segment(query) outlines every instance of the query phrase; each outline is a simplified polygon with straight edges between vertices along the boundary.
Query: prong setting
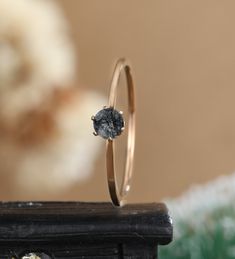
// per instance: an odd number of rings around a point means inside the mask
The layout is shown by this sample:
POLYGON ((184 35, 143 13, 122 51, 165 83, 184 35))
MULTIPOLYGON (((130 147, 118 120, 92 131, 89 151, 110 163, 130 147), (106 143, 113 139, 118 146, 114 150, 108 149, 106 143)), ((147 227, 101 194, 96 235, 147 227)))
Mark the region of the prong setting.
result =
POLYGON ((92 119, 94 122, 95 116, 93 114, 91 117, 91 121, 92 119))
POLYGON ((98 133, 97 132, 93 132, 94 137, 95 136, 98 136, 98 133))
POLYGON ((94 117, 92 116, 93 123, 95 134, 93 133, 96 137, 97 134, 105 139, 110 140, 116 139, 114 138, 118 136, 122 133, 122 127, 123 129, 125 125, 124 123, 124 119, 122 115, 122 112, 120 112, 111 107, 107 107, 99 111, 94 117))

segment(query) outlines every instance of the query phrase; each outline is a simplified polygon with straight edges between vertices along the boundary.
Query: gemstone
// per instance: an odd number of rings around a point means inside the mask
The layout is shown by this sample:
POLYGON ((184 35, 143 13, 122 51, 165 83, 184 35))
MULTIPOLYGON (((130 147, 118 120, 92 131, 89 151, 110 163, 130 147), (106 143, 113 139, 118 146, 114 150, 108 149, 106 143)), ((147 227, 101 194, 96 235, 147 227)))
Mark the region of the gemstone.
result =
POLYGON ((122 114, 118 111, 112 108, 105 108, 101 110, 94 116, 93 120, 93 124, 95 131, 97 134, 105 139, 113 139, 117 136, 121 134, 124 126, 124 120, 122 114))

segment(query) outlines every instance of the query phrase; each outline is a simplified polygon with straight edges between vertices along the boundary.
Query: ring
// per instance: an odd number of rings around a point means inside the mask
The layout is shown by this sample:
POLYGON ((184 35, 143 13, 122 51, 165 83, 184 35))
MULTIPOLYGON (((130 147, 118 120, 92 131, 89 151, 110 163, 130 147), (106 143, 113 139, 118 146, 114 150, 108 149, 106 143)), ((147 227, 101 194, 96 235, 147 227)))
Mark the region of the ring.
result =
POLYGON ((135 145, 135 90, 133 80, 131 73, 131 68, 129 63, 123 58, 118 60, 114 70, 111 82, 109 96, 109 104, 101 110, 94 116, 92 116, 94 130, 93 134, 96 136, 98 135, 105 139, 106 139, 106 161, 107 177, 110 196, 112 201, 115 206, 121 206, 125 203, 124 199, 129 191, 130 190, 131 180, 133 172, 134 153, 135 145), (123 116, 123 112, 115 109, 117 96, 117 91, 120 75, 123 70, 126 76, 126 80, 128 93, 128 130, 126 152, 125 170, 124 175, 121 186, 119 191, 115 169, 114 143, 114 139, 122 133, 124 129, 125 125, 124 117, 123 116))

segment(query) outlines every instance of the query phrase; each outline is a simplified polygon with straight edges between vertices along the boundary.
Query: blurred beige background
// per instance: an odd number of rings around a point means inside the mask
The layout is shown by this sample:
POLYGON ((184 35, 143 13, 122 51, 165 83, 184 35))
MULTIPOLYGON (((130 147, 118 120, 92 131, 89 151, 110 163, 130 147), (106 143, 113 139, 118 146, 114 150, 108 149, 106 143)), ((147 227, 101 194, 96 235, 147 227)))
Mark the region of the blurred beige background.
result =
MULTIPOLYGON (((72 26, 72 30, 77 46, 79 61, 79 84, 107 95, 111 69, 116 58, 123 56, 129 57, 133 64, 137 88, 138 114, 138 121, 135 172, 132 189, 128 200, 132 202, 157 201, 165 197, 176 196, 193 184, 203 183, 223 174, 229 174, 235 170, 235 119, 234 115, 235 105, 235 18, 234 14, 235 6, 235 1, 190 1, 186 0, 174 1, 157 0, 139 1, 122 1, 60 0, 59 2, 72 26)), ((97 169, 90 180, 77 186, 68 196, 59 198, 86 200, 108 200, 103 149, 97 162, 97 169)))

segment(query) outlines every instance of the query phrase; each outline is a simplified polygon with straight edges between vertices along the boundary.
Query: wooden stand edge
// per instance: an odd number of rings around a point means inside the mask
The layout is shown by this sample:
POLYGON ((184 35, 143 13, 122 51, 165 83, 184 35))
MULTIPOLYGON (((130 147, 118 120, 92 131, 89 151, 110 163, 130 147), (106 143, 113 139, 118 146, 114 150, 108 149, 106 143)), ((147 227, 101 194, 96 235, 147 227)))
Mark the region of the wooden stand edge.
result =
POLYGON ((102 259, 157 259, 157 245, 166 245, 172 241, 173 228, 171 219, 165 205, 161 203, 137 204, 133 204, 127 205, 121 208, 115 207, 109 203, 58 202, 2 202, 0 205, 0 259, 16 259, 27 258, 34 259, 32 255, 37 255, 36 259, 70 259, 102 259))

